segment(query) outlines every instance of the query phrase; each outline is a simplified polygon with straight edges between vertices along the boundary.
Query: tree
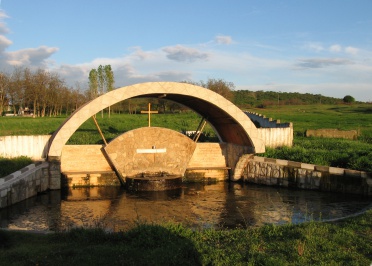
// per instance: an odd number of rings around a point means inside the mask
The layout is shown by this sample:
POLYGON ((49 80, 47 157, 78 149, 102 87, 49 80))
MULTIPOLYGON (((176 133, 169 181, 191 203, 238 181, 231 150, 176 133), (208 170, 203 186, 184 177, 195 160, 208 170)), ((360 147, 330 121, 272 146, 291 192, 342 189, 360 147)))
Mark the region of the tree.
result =
POLYGON ((9 83, 9 79, 8 75, 4 73, 0 73, 0 115, 2 115, 3 111, 6 110, 5 107, 8 106, 9 102, 8 102, 9 100, 7 96, 7 91, 9 83))
POLYGON ((89 99, 91 100, 97 97, 98 95, 98 74, 96 69, 92 69, 89 73, 89 99))
POLYGON ((234 95, 232 91, 235 89, 235 86, 233 82, 228 82, 222 79, 208 79, 208 81, 206 82, 201 81, 199 85, 202 87, 209 89, 219 94, 227 99, 227 100, 232 101, 234 97, 234 95))
MULTIPOLYGON (((104 74, 105 78, 104 78, 106 90, 106 92, 109 92, 113 90, 114 88, 114 75, 112 70, 111 65, 105 65, 104 68, 104 74)), ((109 119, 110 117, 111 110, 109 105, 109 107, 109 119)))
MULTIPOLYGON (((92 69, 89 74, 89 83, 90 99, 93 99, 101 95, 114 89, 114 74, 112 70, 111 65, 104 65, 106 66, 98 65, 100 66, 96 69, 92 69)), ((101 112, 102 118, 103 116, 103 109, 101 112)), ((110 106, 109 108, 109 118, 110 116, 110 106)))
POLYGON ((343 102, 349 104, 354 103, 352 102, 356 102, 355 101, 354 97, 350 96, 351 95, 347 95, 343 98, 343 102))

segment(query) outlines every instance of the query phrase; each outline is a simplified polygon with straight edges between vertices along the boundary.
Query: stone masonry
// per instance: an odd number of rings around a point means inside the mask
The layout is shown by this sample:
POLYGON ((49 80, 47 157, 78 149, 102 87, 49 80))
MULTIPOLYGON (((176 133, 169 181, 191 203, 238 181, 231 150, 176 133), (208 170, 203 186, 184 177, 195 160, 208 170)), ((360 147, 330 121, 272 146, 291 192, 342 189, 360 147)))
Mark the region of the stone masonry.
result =
POLYGON ((294 188, 315 190, 333 192, 338 192, 363 195, 372 196, 372 173, 364 172, 332 167, 320 166, 291 161, 267 158, 255 156, 246 157, 246 163, 242 173, 242 177, 245 182, 259 184, 274 186, 290 187, 294 188))

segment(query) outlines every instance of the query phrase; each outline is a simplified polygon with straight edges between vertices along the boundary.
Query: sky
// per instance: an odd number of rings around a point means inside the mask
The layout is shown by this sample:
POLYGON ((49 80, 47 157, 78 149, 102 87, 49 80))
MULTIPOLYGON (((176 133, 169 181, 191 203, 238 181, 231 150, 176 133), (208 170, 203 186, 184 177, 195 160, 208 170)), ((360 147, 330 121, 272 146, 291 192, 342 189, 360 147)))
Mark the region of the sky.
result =
POLYGON ((116 88, 151 81, 206 81, 210 79, 220 79, 234 83, 236 90, 291 92, 318 94, 339 98, 350 95, 359 101, 372 101, 372 0, 255 0, 189 0, 185 1, 169 0, 68 0, 62 1, 40 0, 0 0, 0 71, 10 72, 16 67, 40 68, 58 73, 68 86, 87 88, 89 71, 101 65, 111 65, 114 72, 116 88))

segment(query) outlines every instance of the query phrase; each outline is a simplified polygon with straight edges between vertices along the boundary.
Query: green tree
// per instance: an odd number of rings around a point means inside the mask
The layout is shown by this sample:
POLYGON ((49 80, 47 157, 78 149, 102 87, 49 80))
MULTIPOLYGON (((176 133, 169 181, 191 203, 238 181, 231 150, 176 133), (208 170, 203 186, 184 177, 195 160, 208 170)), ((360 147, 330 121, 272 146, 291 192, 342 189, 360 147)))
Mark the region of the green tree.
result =
POLYGON ((201 82, 201 86, 211 90, 219 94, 227 99, 227 100, 232 101, 234 97, 234 96, 232 92, 235 88, 235 86, 233 82, 228 82, 222 79, 208 79, 207 83, 201 82))
POLYGON ((92 69, 89 74, 89 99, 91 100, 97 97, 98 95, 98 74, 96 69, 92 69))
MULTIPOLYGON (((111 65, 104 65, 106 66, 98 65, 100 66, 96 69, 92 69, 89 74, 89 83, 90 99, 93 99, 105 93, 113 90, 114 88, 114 74, 112 70, 111 65)), ((109 108, 109 118, 111 110, 109 106, 109 108)), ((103 109, 101 112, 102 118, 103 116, 103 109)))
MULTIPOLYGON (((111 65, 105 65, 104 68, 104 77, 106 92, 109 92, 113 90, 114 88, 114 74, 112 70, 111 65)), ((109 119, 110 117, 111 109, 109 105, 109 119)))
POLYGON ((346 103, 350 104, 354 102, 355 102, 355 101, 354 97, 350 96, 351 95, 347 95, 343 98, 343 102, 346 103))

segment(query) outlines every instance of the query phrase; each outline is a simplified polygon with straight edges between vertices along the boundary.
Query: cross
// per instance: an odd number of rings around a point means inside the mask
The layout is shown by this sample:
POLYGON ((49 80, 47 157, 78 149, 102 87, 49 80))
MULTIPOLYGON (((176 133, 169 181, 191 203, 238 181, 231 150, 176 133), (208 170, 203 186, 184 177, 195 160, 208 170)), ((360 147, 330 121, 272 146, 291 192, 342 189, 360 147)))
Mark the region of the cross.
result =
POLYGON ((155 114, 159 112, 157 111, 151 111, 151 103, 148 103, 148 111, 141 111, 141 113, 147 113, 148 115, 148 127, 151 127, 151 114, 155 114))

